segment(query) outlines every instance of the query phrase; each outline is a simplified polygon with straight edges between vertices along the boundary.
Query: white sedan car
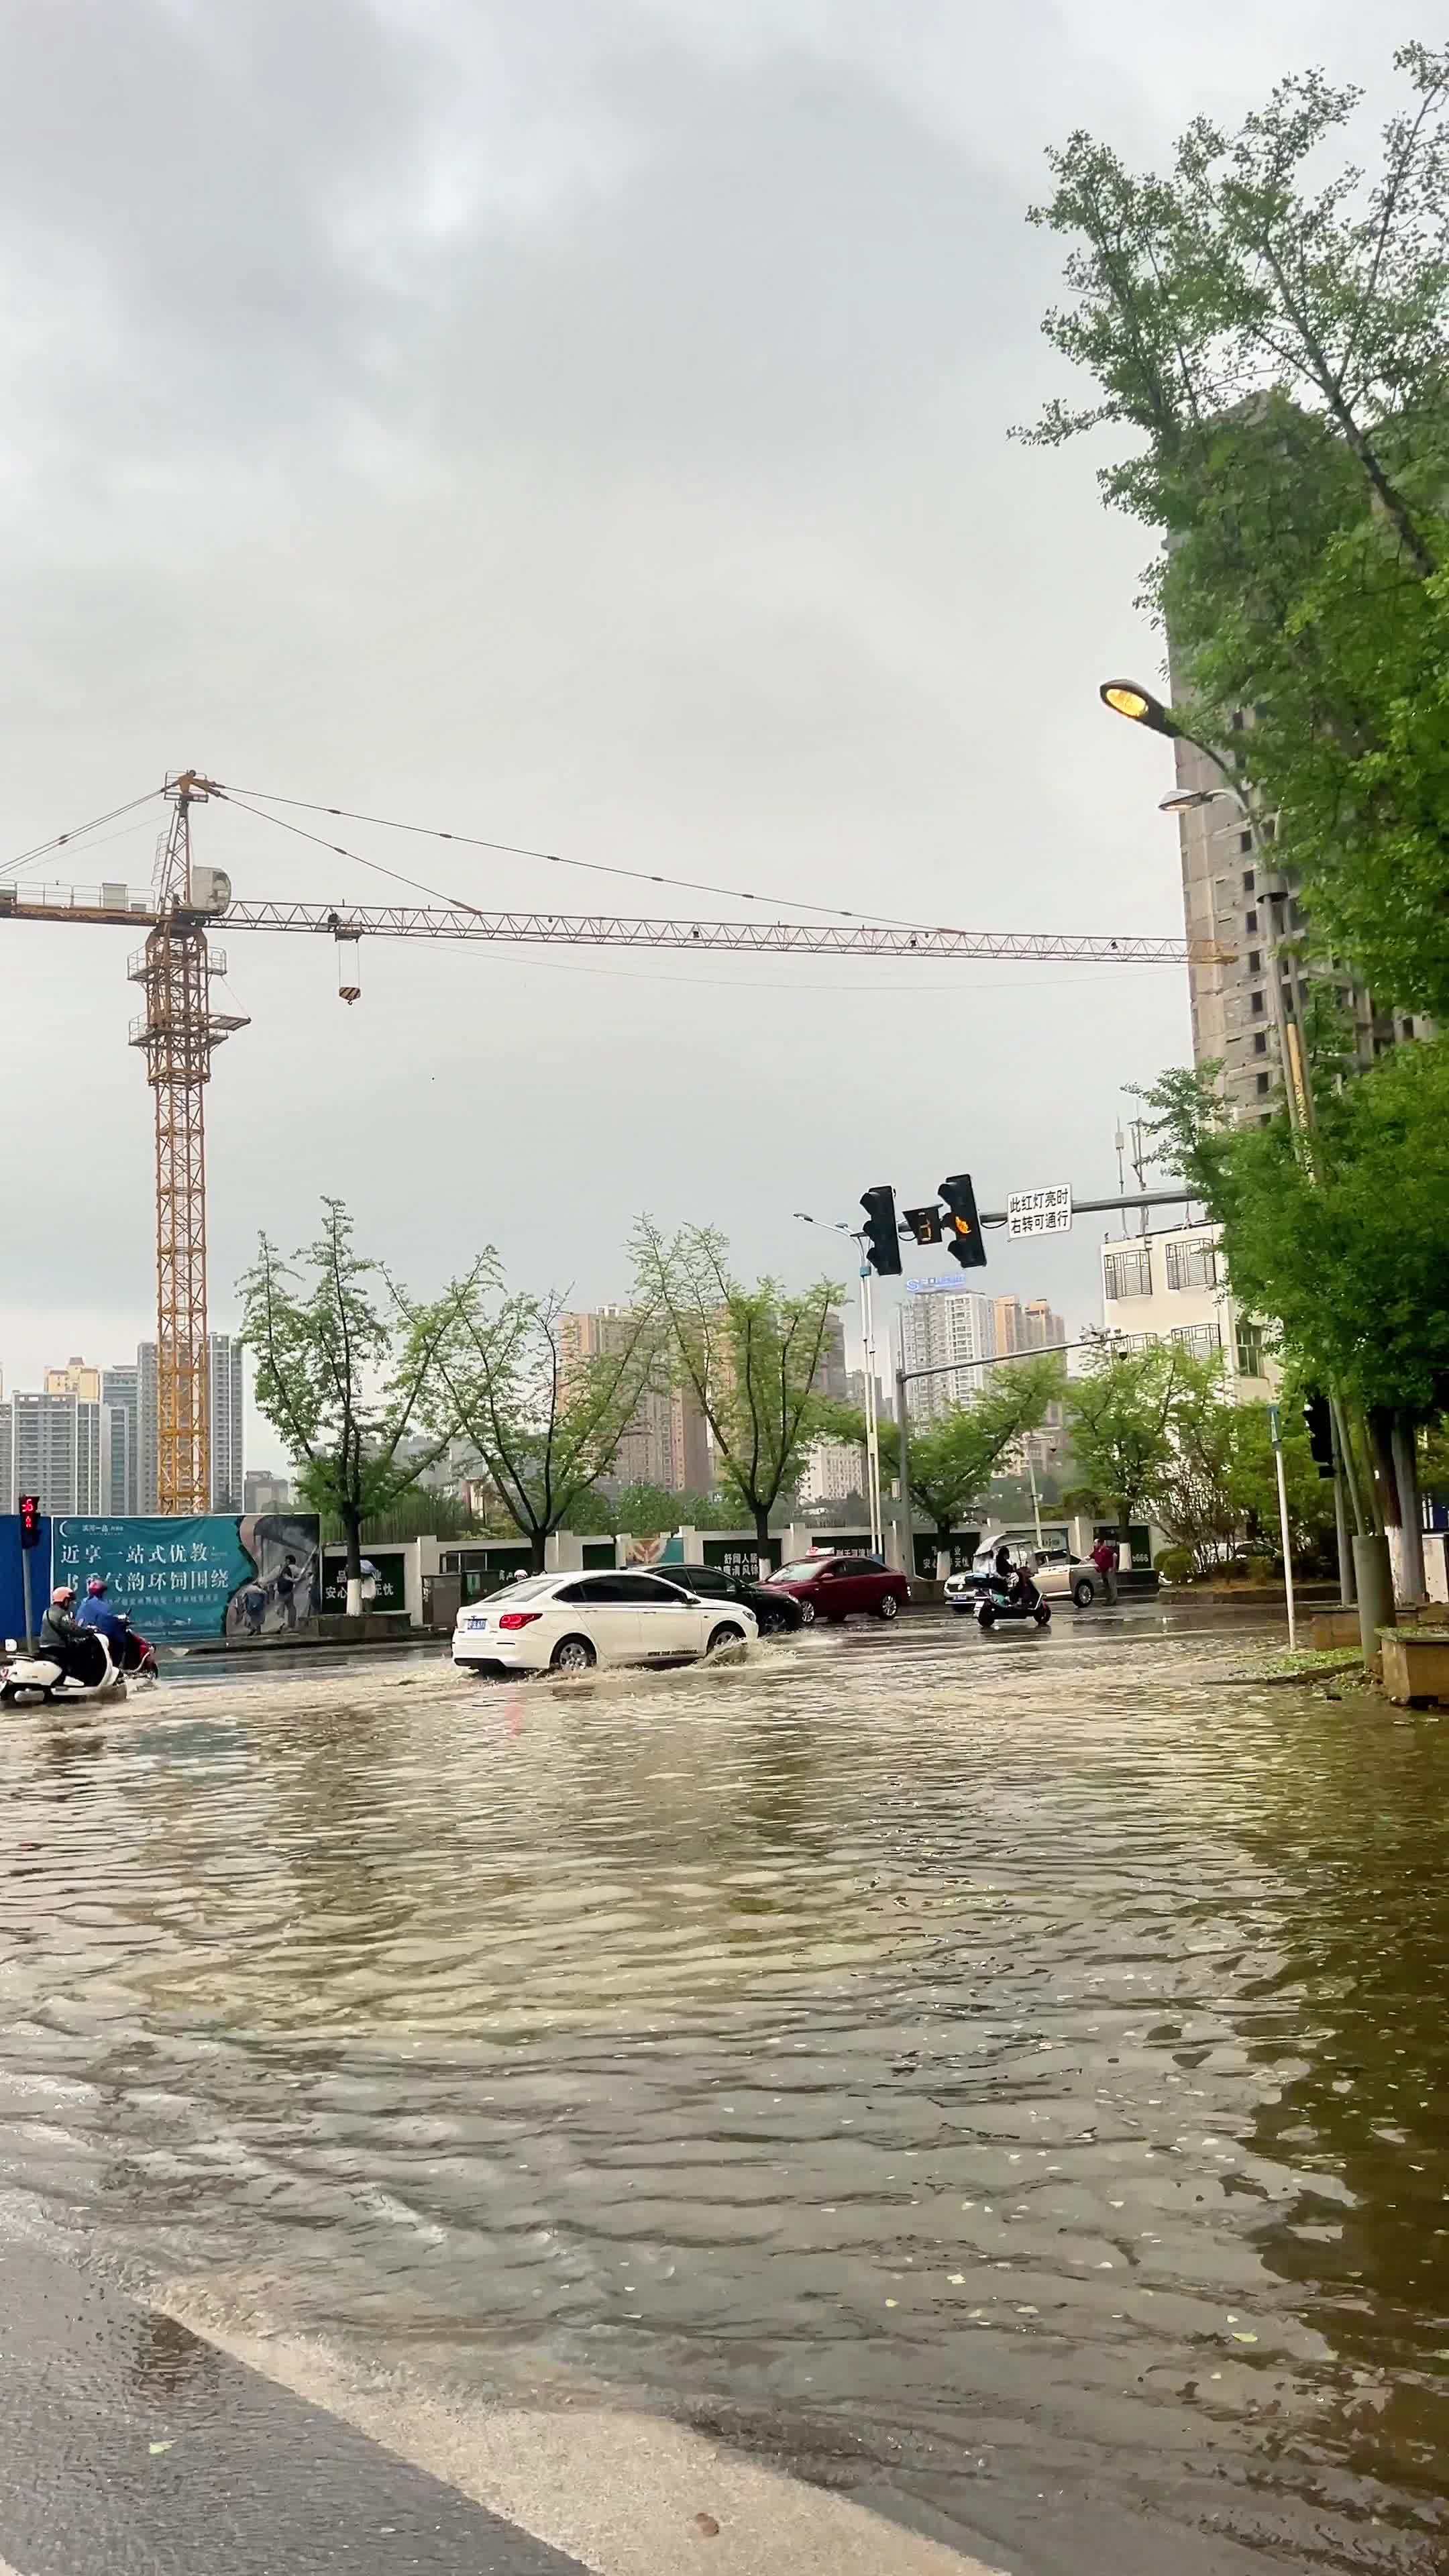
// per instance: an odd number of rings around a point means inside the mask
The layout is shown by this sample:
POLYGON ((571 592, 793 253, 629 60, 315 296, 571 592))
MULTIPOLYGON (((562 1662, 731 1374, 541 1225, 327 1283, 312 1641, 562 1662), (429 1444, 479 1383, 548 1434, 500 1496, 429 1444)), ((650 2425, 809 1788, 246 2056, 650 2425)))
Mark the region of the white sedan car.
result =
POLYGON ((453 1637, 452 1659, 459 1668, 488 1673, 581 1673, 597 1665, 671 1665, 755 1642, 759 1632, 754 1612, 733 1600, 704 1600, 683 1585, 645 1571, 621 1570, 525 1577, 482 1603, 459 1609, 453 1637))
MULTIPOLYGON (((1104 1590, 1098 1570, 1090 1560, 1075 1559, 1065 1547, 1045 1547, 1040 1554, 1029 1545, 1007 1542, 1012 1566, 1030 1571, 1041 1595, 1048 1600, 1070 1598, 1079 1609, 1089 1606, 1104 1590)), ((951 1608, 963 1612, 975 1610, 1000 1545, 998 1541, 978 1550, 971 1568, 951 1575, 945 1583, 945 1599, 951 1608)))

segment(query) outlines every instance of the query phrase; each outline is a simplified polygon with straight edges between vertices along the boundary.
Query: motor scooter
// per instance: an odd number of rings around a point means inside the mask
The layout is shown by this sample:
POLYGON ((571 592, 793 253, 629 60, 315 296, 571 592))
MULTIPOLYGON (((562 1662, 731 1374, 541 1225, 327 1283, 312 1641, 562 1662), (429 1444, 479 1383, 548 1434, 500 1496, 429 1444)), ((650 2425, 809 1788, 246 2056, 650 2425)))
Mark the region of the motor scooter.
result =
POLYGON ((96 1650, 86 1660, 94 1678, 85 1682, 66 1670, 55 1657, 41 1653, 27 1654, 14 1639, 6 1639, 4 1660, 0 1660, 0 1705, 11 1706, 34 1700, 56 1705, 104 1699, 120 1700, 127 1696, 126 1678, 106 1638, 100 1631, 88 1631, 86 1640, 96 1650))
POLYGON ((1028 1577, 1021 1589, 1009 1588, 993 1577, 983 1592, 976 1608, 976 1622, 982 1631, 987 1631, 1000 1621, 1032 1621, 1039 1629, 1049 1627, 1051 1616, 1050 1606, 1028 1577))

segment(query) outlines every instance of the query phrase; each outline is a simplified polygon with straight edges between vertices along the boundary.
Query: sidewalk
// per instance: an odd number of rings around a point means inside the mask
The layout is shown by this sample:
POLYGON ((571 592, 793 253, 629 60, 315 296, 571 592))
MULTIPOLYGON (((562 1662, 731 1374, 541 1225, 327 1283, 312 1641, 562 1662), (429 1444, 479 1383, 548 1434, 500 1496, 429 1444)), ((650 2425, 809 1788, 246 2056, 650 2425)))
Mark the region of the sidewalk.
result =
POLYGON ((28 2241, 0 2245, 0 2419, 5 2425, 5 2476, 0 2482, 0 2576, 304 2576, 689 2576, 702 2567, 712 2576, 993 2576, 978 2562, 678 2428, 643 2415, 499 2408, 477 2415, 357 2387, 315 2346, 256 2346, 271 2366, 304 2374, 311 2395, 299 2394, 164 2313, 146 2309, 28 2241), (573 2556, 477 2499, 478 2486, 586 2554, 573 2556))

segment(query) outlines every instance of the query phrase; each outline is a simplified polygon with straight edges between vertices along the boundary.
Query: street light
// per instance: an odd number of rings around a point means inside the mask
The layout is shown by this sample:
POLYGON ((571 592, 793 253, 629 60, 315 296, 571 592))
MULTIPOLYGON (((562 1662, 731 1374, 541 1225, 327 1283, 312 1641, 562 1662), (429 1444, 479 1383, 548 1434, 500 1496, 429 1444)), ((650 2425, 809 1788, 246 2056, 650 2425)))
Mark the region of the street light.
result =
POLYGON ((864 1363, 867 1478, 872 1550, 883 1553, 883 1514, 876 1393, 875 1358, 870 1264, 866 1256, 866 1236, 843 1221, 820 1220, 806 1211, 794 1211, 795 1220, 841 1233, 853 1239, 858 1247, 861 1290, 861 1331, 864 1363))
MULTIPOLYGON (((1238 778, 1221 753, 1187 729, 1161 701, 1132 681, 1116 680, 1099 684, 1099 696, 1109 710, 1166 736, 1191 743, 1218 771, 1222 784, 1208 788, 1180 788, 1159 801, 1159 810, 1174 813, 1194 810, 1225 796, 1238 807, 1257 869, 1273 873, 1281 864, 1260 826, 1248 777, 1238 778)), ((1316 1124, 1308 1066, 1301 1039, 1302 991, 1295 964, 1292 971, 1297 1019, 1285 1012, 1279 963, 1280 937, 1273 919, 1273 896, 1268 892, 1268 957, 1270 997, 1290 1130, 1305 1139, 1316 1124)), ((1350 1486, 1355 1518, 1362 1530, 1362 1514, 1344 1407, 1336 1389, 1330 1389, 1339 1451, 1350 1486)), ((1346 1563, 1342 1481, 1335 1479, 1340 1567, 1346 1563)), ((1314 1171, 1310 1142, 1302 1146, 1307 1170, 1314 1171)), ((1354 1537, 1353 1558, 1356 1576, 1359 1570, 1360 1537, 1354 1537)), ((1366 1650, 1371 1631, 1360 1611, 1366 1650)), ((1393 1610, 1390 1586, 1388 1613, 1393 1610)))
POLYGON ((1177 737, 1184 731, 1170 709, 1151 693, 1132 680, 1119 679, 1100 683, 1099 696, 1110 710, 1130 720, 1169 737, 1177 737))

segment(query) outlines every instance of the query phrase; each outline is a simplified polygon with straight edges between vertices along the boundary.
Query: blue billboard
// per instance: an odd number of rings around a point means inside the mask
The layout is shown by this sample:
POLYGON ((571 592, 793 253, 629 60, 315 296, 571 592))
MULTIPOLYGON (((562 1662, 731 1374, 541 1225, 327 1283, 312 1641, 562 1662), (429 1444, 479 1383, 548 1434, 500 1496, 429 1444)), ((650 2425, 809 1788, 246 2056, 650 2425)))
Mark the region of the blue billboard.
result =
POLYGON ((50 1583, 72 1583, 82 1595, 90 1575, 104 1575, 114 1607, 127 1613, 135 1630, 152 1642, 253 1635, 293 1628, 317 1607, 320 1529, 316 1515, 208 1515, 189 1517, 60 1517, 51 1522, 50 1583))

